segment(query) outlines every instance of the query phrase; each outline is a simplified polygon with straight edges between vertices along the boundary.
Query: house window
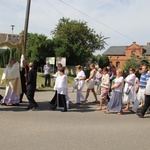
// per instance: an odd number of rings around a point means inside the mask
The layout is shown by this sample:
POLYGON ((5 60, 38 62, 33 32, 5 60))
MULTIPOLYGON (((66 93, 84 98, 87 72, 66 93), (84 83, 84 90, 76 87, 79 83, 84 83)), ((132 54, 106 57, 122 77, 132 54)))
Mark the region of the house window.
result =
POLYGON ((116 62, 116 68, 119 68, 120 66, 120 62, 116 62))

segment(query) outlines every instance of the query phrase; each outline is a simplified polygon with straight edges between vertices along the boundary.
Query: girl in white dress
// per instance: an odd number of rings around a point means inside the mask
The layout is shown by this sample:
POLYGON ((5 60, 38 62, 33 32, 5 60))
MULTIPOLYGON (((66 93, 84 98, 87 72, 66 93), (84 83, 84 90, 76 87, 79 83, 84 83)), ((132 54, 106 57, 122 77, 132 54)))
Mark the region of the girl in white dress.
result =
POLYGON ((90 65, 91 72, 90 73, 90 77, 86 80, 87 84, 87 89, 86 93, 85 100, 81 102, 85 104, 87 101, 88 95, 89 97, 89 92, 92 91, 95 98, 95 101, 93 102, 98 102, 96 93, 94 88, 95 82, 96 76, 95 78, 96 72, 95 65, 93 64, 90 65))
POLYGON ((135 75, 135 71, 132 67, 131 69, 130 67, 129 74, 125 79, 124 82, 125 80, 124 95, 124 102, 128 103, 127 104, 125 109, 124 110, 126 111, 130 109, 130 103, 133 102, 134 102, 135 98, 135 82, 136 76, 135 75), (127 92, 128 89, 129 91, 129 93, 125 93, 127 92))

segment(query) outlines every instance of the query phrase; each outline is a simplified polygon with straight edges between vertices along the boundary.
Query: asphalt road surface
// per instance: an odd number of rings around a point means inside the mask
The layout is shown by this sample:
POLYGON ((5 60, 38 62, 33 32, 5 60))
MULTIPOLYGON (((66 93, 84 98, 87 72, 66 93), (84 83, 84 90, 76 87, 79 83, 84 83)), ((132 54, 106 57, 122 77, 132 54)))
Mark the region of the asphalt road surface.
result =
MULTIPOLYGON (((53 96, 54 92, 47 91, 49 92, 36 92, 35 98, 38 103, 40 107, 40 111, 26 111, 24 109, 27 105, 27 103, 21 104, 21 106, 0 106, 0 150, 150 150, 150 115, 146 115, 144 119, 138 118, 136 115, 129 112, 124 113, 124 115, 117 115, 115 112, 110 114, 104 114, 103 112, 94 110, 96 109, 95 104, 89 103, 89 104, 77 106, 74 104, 75 100, 75 93, 68 92, 72 102, 69 111, 64 113, 60 111, 50 111, 48 102, 53 96)), ((94 101, 92 93, 91 93, 88 101, 94 101)), ((3 96, 4 90, 0 90, 0 92, 3 96)), ((25 97, 24 96, 24 101, 27 101, 25 97)))

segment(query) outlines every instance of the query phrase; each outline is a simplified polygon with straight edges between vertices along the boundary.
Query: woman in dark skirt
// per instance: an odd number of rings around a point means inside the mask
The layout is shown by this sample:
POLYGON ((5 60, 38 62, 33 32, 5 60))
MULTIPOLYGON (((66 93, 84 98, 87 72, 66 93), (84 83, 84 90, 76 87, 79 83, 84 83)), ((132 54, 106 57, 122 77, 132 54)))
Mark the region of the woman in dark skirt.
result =
POLYGON ((118 69, 116 73, 117 73, 117 77, 114 79, 114 83, 111 88, 113 91, 112 97, 111 97, 109 102, 107 106, 107 110, 104 110, 105 113, 109 113, 110 109, 112 111, 117 111, 119 116, 120 115, 123 113, 122 110, 123 106, 122 101, 122 93, 124 85, 124 79, 122 75, 123 71, 120 69, 118 69))

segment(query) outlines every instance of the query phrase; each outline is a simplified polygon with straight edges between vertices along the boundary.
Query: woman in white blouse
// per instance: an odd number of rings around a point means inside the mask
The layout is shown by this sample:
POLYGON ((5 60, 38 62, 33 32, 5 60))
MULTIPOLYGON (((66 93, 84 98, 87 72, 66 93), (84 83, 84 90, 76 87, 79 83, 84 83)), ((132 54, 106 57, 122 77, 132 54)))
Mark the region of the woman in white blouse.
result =
POLYGON ((127 104, 125 110, 124 108, 125 111, 129 110, 130 106, 130 103, 133 102, 134 102, 135 98, 135 81, 136 79, 135 70, 132 68, 129 69, 129 75, 125 78, 124 82, 125 80, 124 95, 124 102, 128 103, 127 104), (127 94, 127 89, 129 91, 127 94))
POLYGON ((114 83, 111 87, 111 88, 113 91, 112 95, 109 102, 108 101, 107 109, 102 111, 106 112, 104 113, 109 113, 110 109, 112 111, 117 111, 119 116, 120 115, 123 113, 122 108, 123 107, 122 100, 122 92, 124 85, 124 79, 122 75, 123 71, 121 69, 117 69, 117 76, 114 80, 114 83))
POLYGON ((75 79, 77 83, 76 87, 77 91, 76 102, 78 104, 80 104, 80 100, 83 100, 81 101, 85 100, 85 98, 82 92, 82 90, 84 86, 84 81, 86 78, 84 71, 82 70, 82 66, 78 65, 77 67, 76 65, 76 69, 78 73, 77 74, 76 78, 75 79))

